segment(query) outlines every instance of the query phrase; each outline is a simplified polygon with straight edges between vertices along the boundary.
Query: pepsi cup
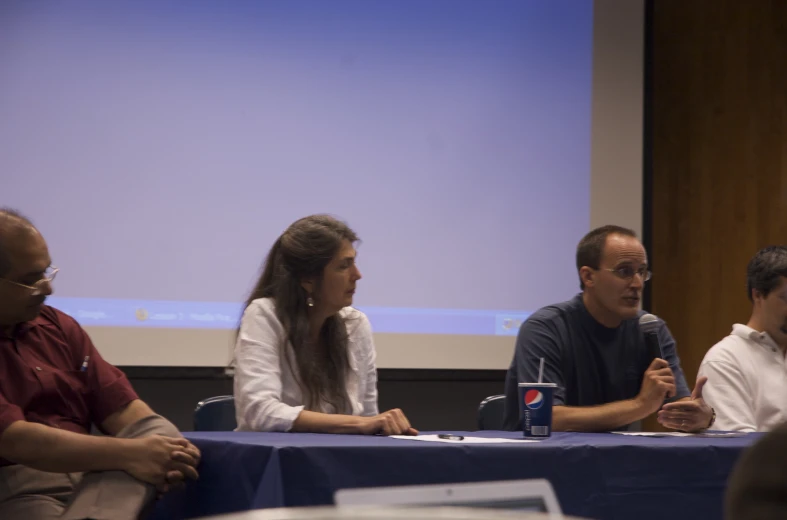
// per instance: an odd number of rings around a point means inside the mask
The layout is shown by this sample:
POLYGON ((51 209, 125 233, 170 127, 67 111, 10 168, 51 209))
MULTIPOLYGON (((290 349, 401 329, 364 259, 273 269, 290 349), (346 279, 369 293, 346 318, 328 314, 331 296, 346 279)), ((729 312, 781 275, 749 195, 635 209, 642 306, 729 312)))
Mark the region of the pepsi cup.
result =
POLYGON ((553 383, 519 383, 519 400, 522 412, 523 433, 525 437, 547 437, 551 436, 552 422, 553 394, 557 385, 553 383))

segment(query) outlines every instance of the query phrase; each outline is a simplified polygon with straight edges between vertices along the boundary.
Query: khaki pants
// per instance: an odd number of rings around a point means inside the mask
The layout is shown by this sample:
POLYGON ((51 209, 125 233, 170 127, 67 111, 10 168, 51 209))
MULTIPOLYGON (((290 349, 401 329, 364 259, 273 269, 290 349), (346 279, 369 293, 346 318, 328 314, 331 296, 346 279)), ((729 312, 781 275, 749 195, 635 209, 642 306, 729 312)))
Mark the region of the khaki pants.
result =
MULTIPOLYGON (((51 519, 68 520, 136 520, 146 515, 153 506, 156 493, 154 486, 142 482, 122 471, 114 471, 64 474, 44 472, 20 465, 15 465, 0 468, 0 520, 47 520, 51 519)), ((140 420, 124 428, 117 436, 124 438, 139 438, 157 434, 174 437, 181 437, 175 426, 161 416, 155 415, 140 420)))

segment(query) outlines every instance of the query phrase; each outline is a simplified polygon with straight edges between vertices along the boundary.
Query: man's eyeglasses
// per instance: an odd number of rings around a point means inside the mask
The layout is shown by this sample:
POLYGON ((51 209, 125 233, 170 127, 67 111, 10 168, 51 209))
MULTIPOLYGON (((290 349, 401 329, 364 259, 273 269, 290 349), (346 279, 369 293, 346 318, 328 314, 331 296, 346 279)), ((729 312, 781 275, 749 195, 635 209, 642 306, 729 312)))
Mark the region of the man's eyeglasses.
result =
POLYGON ((4 278, 0 278, 4 282, 24 288, 31 292, 31 296, 36 296, 42 294, 44 284, 51 283, 55 278, 59 271, 58 267, 50 266, 44 271, 42 278, 31 285, 27 285, 4 278))
POLYGON ((644 283, 650 280, 652 276, 652 272, 645 267, 635 269, 631 266, 622 266, 617 268, 608 268, 604 269, 614 274, 621 279, 629 281, 633 280, 635 275, 639 275, 644 283))

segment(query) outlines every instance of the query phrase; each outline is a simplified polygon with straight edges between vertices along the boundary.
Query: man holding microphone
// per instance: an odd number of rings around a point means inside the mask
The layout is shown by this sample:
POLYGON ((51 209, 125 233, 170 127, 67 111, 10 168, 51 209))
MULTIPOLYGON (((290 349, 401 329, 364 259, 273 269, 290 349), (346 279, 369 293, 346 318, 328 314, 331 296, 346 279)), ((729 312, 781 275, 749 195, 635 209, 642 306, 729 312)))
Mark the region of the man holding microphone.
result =
POLYGON ((714 411, 701 399, 704 380, 700 380, 693 394, 688 389, 671 334, 663 322, 658 322, 656 332, 660 348, 660 357, 654 356, 639 325, 641 295, 645 282, 650 279, 646 252, 633 231, 617 226, 604 226, 591 231, 580 241, 577 251, 577 266, 582 292, 570 301, 545 307, 534 313, 520 328, 513 359, 506 378, 505 430, 521 429, 521 404, 518 397, 518 383, 534 382, 538 379, 540 362, 544 359, 543 382, 556 384, 553 402, 553 431, 606 431, 626 429, 664 407, 680 406, 661 414, 658 420, 666 427, 694 432, 709 428, 713 421, 714 411), (674 400, 675 404, 663 405, 666 400, 674 400))

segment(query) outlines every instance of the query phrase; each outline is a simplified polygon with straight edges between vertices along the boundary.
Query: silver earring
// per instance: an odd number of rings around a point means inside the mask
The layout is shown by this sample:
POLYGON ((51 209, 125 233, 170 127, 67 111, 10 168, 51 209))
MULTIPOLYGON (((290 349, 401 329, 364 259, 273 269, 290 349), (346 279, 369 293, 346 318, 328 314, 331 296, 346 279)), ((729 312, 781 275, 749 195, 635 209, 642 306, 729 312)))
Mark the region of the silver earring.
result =
POLYGON ((308 306, 310 307, 314 307, 314 301, 312 297, 310 296, 308 296, 306 300, 308 306))

